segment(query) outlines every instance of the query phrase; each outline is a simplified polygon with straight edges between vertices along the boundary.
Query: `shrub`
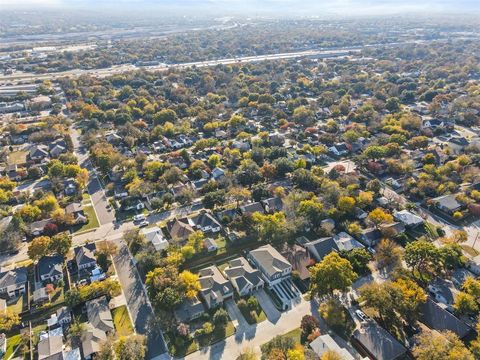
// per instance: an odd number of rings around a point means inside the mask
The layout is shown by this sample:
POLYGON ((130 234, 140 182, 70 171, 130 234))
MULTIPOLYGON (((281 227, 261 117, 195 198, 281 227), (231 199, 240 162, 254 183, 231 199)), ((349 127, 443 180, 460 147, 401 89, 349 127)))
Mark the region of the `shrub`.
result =
POLYGON ((247 305, 250 310, 256 310, 259 306, 258 300, 253 296, 251 296, 247 301, 247 305))
POLYGON ((223 308, 219 308, 215 313, 213 317, 213 321, 215 325, 226 325, 228 322, 228 313, 223 308))

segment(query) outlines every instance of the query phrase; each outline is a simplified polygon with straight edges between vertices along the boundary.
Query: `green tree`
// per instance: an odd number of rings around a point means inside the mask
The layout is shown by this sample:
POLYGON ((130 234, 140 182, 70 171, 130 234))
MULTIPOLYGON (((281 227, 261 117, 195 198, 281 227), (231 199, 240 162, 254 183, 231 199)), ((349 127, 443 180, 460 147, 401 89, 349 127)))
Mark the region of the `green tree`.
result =
POLYGON ((145 359, 146 353, 145 338, 141 335, 136 334, 125 337, 120 337, 119 341, 115 344, 115 348, 116 358, 119 360, 141 360, 145 359))
POLYGON ((434 331, 425 331, 416 337, 417 343, 413 350, 414 357, 418 360, 474 360, 474 356, 459 338, 453 333, 449 331, 438 332, 434 331))

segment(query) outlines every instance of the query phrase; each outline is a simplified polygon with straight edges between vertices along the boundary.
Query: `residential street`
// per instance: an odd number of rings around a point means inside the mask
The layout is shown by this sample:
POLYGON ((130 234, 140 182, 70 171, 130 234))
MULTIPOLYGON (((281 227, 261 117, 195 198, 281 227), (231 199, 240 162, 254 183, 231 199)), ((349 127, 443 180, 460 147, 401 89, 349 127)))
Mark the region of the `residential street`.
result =
POLYGON ((114 257, 114 261, 118 277, 123 289, 130 313, 137 333, 147 336, 148 358, 153 358, 166 352, 167 348, 159 329, 153 326, 155 316, 144 287, 136 268, 133 263, 130 254, 126 245, 121 239, 114 242, 118 247, 118 254, 114 257))

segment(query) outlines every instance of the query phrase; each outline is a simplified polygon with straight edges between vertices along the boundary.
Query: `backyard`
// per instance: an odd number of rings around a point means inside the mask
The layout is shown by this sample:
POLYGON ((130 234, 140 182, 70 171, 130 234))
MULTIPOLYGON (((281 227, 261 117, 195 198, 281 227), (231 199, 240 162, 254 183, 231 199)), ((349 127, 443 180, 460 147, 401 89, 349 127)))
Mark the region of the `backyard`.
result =
POLYGON ((99 227, 99 222, 97 217, 93 206, 92 205, 88 205, 83 207, 83 211, 84 213, 87 217, 89 221, 85 224, 80 226, 77 226, 74 231, 77 234, 90 231, 99 227))
POLYGON ((118 336, 126 336, 131 335, 134 331, 130 318, 126 305, 121 306, 113 309, 112 314, 114 325, 118 336))

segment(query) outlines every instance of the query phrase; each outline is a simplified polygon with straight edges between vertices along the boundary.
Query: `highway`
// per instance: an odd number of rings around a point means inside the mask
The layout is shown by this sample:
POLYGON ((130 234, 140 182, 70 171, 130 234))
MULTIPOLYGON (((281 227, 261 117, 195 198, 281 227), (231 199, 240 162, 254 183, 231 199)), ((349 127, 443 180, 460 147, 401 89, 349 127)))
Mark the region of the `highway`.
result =
POLYGON ((86 70, 80 69, 69 70, 67 71, 42 74, 24 73, 16 73, 8 75, 0 75, 0 85, 15 81, 20 81, 30 82, 38 80, 53 80, 64 77, 77 77, 83 75, 88 75, 100 77, 105 77, 121 73, 143 69, 150 71, 165 71, 169 69, 180 69, 194 67, 209 67, 219 65, 225 65, 239 63, 248 63, 272 60, 289 59, 308 57, 330 58, 347 56, 360 54, 362 48, 358 47, 347 48, 331 50, 312 50, 253 56, 228 58, 195 62, 172 64, 161 64, 153 66, 138 66, 130 64, 120 65, 102 69, 90 69, 86 70))

